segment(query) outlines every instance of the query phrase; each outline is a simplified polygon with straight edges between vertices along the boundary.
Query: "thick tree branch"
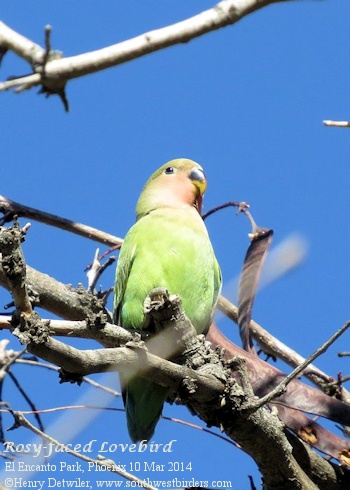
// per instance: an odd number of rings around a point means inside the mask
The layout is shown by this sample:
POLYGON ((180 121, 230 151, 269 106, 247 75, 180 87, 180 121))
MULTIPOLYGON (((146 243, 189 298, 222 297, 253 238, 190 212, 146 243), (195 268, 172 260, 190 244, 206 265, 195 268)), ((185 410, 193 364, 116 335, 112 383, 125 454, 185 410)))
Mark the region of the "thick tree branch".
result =
POLYGON ((26 279, 24 258, 20 244, 24 241, 24 237, 29 226, 27 225, 21 230, 18 223, 17 220, 11 228, 0 228, 0 249, 2 270, 4 271, 6 278, 8 284, 15 302, 18 312, 29 316, 32 312, 32 307, 29 299, 27 287, 25 280, 26 279))
POLYGON ((45 51, 41 46, 35 43, 13 30, 2 22, 0 22, 0 46, 14 52, 16 54, 21 57, 34 66, 43 62, 45 51))
MULTIPOLYGON (((4 215, 0 223, 3 224, 12 220, 14 216, 20 216, 31 219, 75 233, 95 241, 114 247, 120 247, 123 239, 83 224, 58 216, 12 201, 4 196, 0 196, 0 211, 4 215)), ((83 309, 82 316, 76 317, 74 312, 67 311, 63 312, 59 311, 59 304, 64 305, 65 310, 70 310, 66 295, 66 287, 54 280, 28 267, 27 274, 29 286, 33 283, 38 285, 33 287, 37 294, 40 306, 64 318, 74 320, 85 319, 87 315, 87 310, 83 309), (41 283, 45 287, 40 287, 41 283), (61 302, 61 298, 66 300, 61 302)), ((274 337, 253 320, 250 324, 251 333, 264 352, 283 360, 294 368, 304 362, 304 358, 274 337)), ((320 388, 326 391, 326 386, 337 381, 311 364, 304 370, 303 375, 307 377, 320 388)), ((236 323, 238 323, 238 308, 221 295, 218 308, 236 323)), ((3 276, 0 266, 0 284, 8 289, 8 283, 3 276)), ((347 391, 343 390, 343 398, 350 400, 350 396, 347 391)), ((76 310, 78 305, 75 301, 72 310, 76 310)))
MULTIPOLYGON (((250 397, 230 376, 230 370, 223 365, 219 355, 209 350, 207 344, 196 337, 187 339, 185 344, 187 348, 186 365, 179 365, 160 358, 149 352, 148 348, 153 338, 146 342, 146 349, 139 344, 129 343, 125 347, 82 351, 50 338, 46 325, 30 323, 29 329, 23 324, 16 333, 22 341, 28 343, 28 350, 32 353, 61 366, 69 378, 72 374, 76 375, 73 379, 77 380, 83 375, 110 370, 121 370, 131 375, 137 374, 152 380, 162 385, 171 387, 208 425, 220 426, 223 431, 242 446, 257 462, 264 476, 266 488, 301 489, 317 489, 301 469, 292 455, 292 449, 285 436, 281 422, 265 408, 260 408, 251 414, 250 406, 254 399, 252 391, 250 397), (271 466, 271 458, 276 464, 271 466), (212 362, 216 355, 217 361, 212 362)), ((164 326, 168 323, 173 327, 175 321, 181 338, 183 332, 188 330, 187 320, 182 312, 180 316, 171 314, 167 306, 167 318, 161 320, 164 326)), ((169 342, 173 340, 173 328, 171 334, 160 345, 169 347, 169 342)), ((156 313, 159 322, 158 311, 156 313)))
MULTIPOLYGON (((26 284, 34 301, 34 304, 56 315, 69 320, 85 320, 92 312, 101 313, 101 304, 96 296, 87 293, 83 287, 74 288, 70 285, 66 285, 49 276, 34 269, 26 265, 26 284)), ((11 289, 7 278, 1 266, 0 267, 0 285, 10 291, 11 289)))
MULTIPOLYGON (((80 351, 76 349, 73 349, 60 342, 56 344, 54 341, 51 345, 51 352, 44 349, 41 346, 39 351, 36 352, 37 355, 44 356, 47 354, 50 356, 56 356, 56 363, 62 364, 62 352, 64 352, 64 359, 68 358, 67 364, 64 364, 64 367, 69 370, 77 370, 77 373, 82 370, 79 366, 77 367, 76 362, 80 363, 79 359, 82 358, 82 363, 89 372, 91 367, 89 363, 92 358, 94 363, 95 361, 93 358, 95 351, 80 351), (70 364, 70 356, 73 360, 73 365, 70 364), (86 353, 88 359, 84 359, 86 353), (93 356, 89 356, 91 352, 93 356), (54 348, 52 352, 52 347, 54 348)), ((345 460, 347 457, 346 443, 324 429, 315 422, 312 424, 312 433, 319 442, 316 447, 338 458, 342 447, 343 448, 345 460), (322 446, 325 443, 326 441, 326 445, 322 446)), ((119 327, 111 325, 106 325, 100 332, 104 332, 105 327, 108 331, 108 341, 106 345, 124 344, 130 340, 133 342, 130 345, 131 349, 134 349, 136 354, 138 349, 142 349, 142 345, 137 348, 137 337, 133 337, 130 333, 125 331, 119 327)), ((310 422, 305 415, 304 420, 296 416, 300 415, 294 410, 292 410, 286 414, 287 407, 277 405, 279 412, 279 417, 291 428, 298 434, 303 437, 302 433, 299 434, 300 430, 305 431, 309 426, 311 430, 310 422)), ((60 321, 52 321, 53 327, 50 328, 50 334, 54 330, 61 332, 71 333, 75 336, 74 327, 78 328, 78 336, 81 336, 80 332, 84 329, 89 333, 82 336, 86 337, 93 338, 94 336, 92 331, 86 326, 85 322, 67 322, 65 327, 64 322, 60 321)), ((114 351, 112 351, 112 358, 109 360, 103 359, 102 363, 99 358, 96 359, 96 365, 102 367, 103 369, 110 364, 112 365, 115 360, 123 360, 123 357, 119 358, 114 355, 114 351)), ((322 459, 320 456, 315 456, 318 463, 315 468, 313 464, 308 465, 310 474, 317 474, 316 468, 320 466, 322 459)), ((246 375, 245 380, 243 384, 242 384, 245 395, 252 395, 251 390, 246 387, 251 383, 246 375)), ((229 362, 230 368, 238 369, 238 364, 229 362)), ((343 472, 344 476, 344 481, 347 481, 348 476, 347 472, 343 472)), ((250 407, 248 406, 244 408, 244 412, 250 411, 250 407)), ((100 356, 104 357, 104 350, 100 350, 100 356)), ((203 411, 207 401, 203 404, 202 409, 203 411)), ((48 361, 53 357, 47 357, 48 361)), ((167 376, 167 371, 165 371, 165 376, 167 376)), ((151 371, 150 375, 154 379, 151 371)), ((74 379, 80 379, 80 375, 78 377, 74 379)), ((181 376, 179 376, 179 383, 181 379, 181 376)), ((129 346, 127 351, 130 351, 129 346)), ((133 364, 135 361, 131 361, 133 364)))
MULTIPOLYGON (((222 0, 212 8, 185 20, 159 29, 154 30, 117 44, 91 52, 72 57, 48 61, 45 67, 45 72, 37 72, 31 75, 6 82, 0 83, 0 91, 16 87, 27 88, 41 84, 53 89, 64 86, 66 81, 118 65, 153 52, 181 43, 186 43, 193 39, 210 32, 235 23, 250 13, 274 3, 282 2, 288 0, 222 0)), ((45 50, 17 33, 4 24, 0 22, 0 47, 12 50, 25 59, 33 66, 44 59, 45 50)))
MULTIPOLYGON (((260 408, 252 413, 251 406, 254 401, 253 394, 249 386, 248 376, 244 374, 244 366, 240 366, 241 380, 246 389, 245 391, 229 376, 219 358, 215 363, 211 353, 210 362, 204 362, 206 355, 192 356, 195 352, 193 334, 189 334, 187 351, 192 355, 183 359, 187 366, 180 366, 160 358, 150 352, 159 350, 159 344, 152 338, 146 343, 147 351, 136 341, 129 342, 124 348, 81 351, 51 338, 49 326, 34 314, 29 316, 22 316, 15 332, 23 342, 28 344, 28 350, 34 354, 63 367, 63 376, 65 380, 80 380, 82 375, 112 369, 122 369, 134 374, 136 369, 141 369, 141 376, 148 377, 178 392, 181 399, 191 407, 207 424, 220 426, 223 431, 236 441, 255 459, 264 475, 267 488, 316 488, 301 469, 291 453, 291 448, 284 435, 283 426, 274 415, 269 413, 265 408, 260 408), (279 463, 271 468, 271 457, 279 463), (262 444, 257 444, 256 435, 261 438, 262 444), (270 449, 267 453, 266 443, 270 449)), ((159 329, 163 332, 163 322, 184 321, 184 325, 179 329, 176 344, 190 328, 183 314, 174 315, 173 311, 167 319, 159 318, 156 311, 155 321, 160 323, 159 329)), ((164 342, 160 342, 162 346, 170 344, 169 338, 164 342)), ((172 324, 170 340, 173 338, 174 326, 172 324)), ((166 356, 174 356, 173 352, 166 352, 166 356)))
MULTIPOLYGON (((120 247, 123 241, 122 239, 86 225, 79 223, 12 201, 4 196, 0 196, 0 210, 4 215, 0 224, 11 221, 15 215, 31 219, 75 233, 95 241, 114 247, 120 247)), ((28 267, 27 274, 29 288, 37 293, 39 306, 67 319, 76 320, 86 318, 88 310, 84 308, 80 317, 75 316, 78 307, 81 311, 82 301, 75 302, 71 309, 69 305, 72 300, 71 291, 67 294, 67 288, 72 289, 28 267), (62 311, 63 304, 66 311, 62 311)), ((251 333, 263 351, 284 361, 295 368, 303 362, 304 358, 274 337, 255 322, 251 321, 250 327, 251 333)), ((304 370, 303 375, 307 377, 320 388, 327 391, 327 386, 337 381, 311 364, 304 370)), ((220 297, 218 308, 236 323, 238 322, 238 309, 224 297, 220 297)), ((8 283, 0 268, 0 284, 9 289, 8 283)), ((343 389, 343 400, 350 400, 350 394, 343 389)), ((83 291, 79 291, 78 299, 82 300, 83 291)))
POLYGON ((320 458, 318 454, 311 450, 308 444, 307 444, 290 432, 287 432, 287 437, 293 448, 293 454, 296 458, 307 475, 314 481, 318 488, 326 490, 347 490, 350 486, 350 472, 347 472, 344 468, 325 459, 320 458))
MULTIPOLYGON (((335 421, 341 424, 348 424, 350 410, 347 405, 332 397, 327 396, 311 387, 298 381, 292 381, 290 387, 273 402, 281 413, 280 417, 286 425, 297 433, 300 427, 304 427, 311 423, 297 414, 300 411, 306 412, 335 421), (293 410, 290 414, 286 414, 285 409, 293 410)), ((63 336, 69 338, 82 338, 96 340, 106 347, 123 346, 130 342, 134 343, 140 341, 140 334, 125 330, 117 325, 107 323, 95 325, 89 321, 42 320, 46 324, 50 336, 63 336)), ((244 351, 226 340, 221 334, 219 340, 215 332, 220 332, 212 325, 208 337, 213 346, 225 347, 225 358, 229 359, 236 356, 244 357, 247 364, 249 375, 249 385, 253 384, 254 394, 261 398, 267 395, 271 396, 275 393, 274 388, 286 380, 286 375, 272 366, 259 359, 253 358, 244 351)), ((337 458, 340 450, 348 448, 348 444, 343 440, 335 440, 333 446, 328 445, 328 450, 324 443, 324 436, 315 434, 319 443, 314 442, 314 445, 325 452, 337 458)), ((14 330, 14 326, 11 323, 11 317, 0 316, 0 329, 14 330)), ((314 433, 319 432, 322 428, 318 426, 313 428, 314 433)), ((327 437, 330 443, 331 433, 327 437)), ((149 339, 146 344, 151 347, 149 339)))
MULTIPOLYGON (((83 375, 110 370, 120 370, 131 376, 138 374, 165 386, 171 386, 182 400, 186 401, 208 425, 218 425, 232 438, 244 443, 252 457, 257 461, 264 476, 267 488, 316 488, 291 455, 291 450, 284 433, 282 424, 276 425, 269 417, 277 418, 263 408, 258 408, 253 414, 249 407, 254 397, 251 389, 246 394, 230 375, 230 369, 225 369, 218 354, 214 353, 196 337, 194 329, 185 316, 177 297, 172 300, 160 290, 156 290, 147 303, 147 317, 155 334, 146 344, 147 350, 135 342, 118 349, 110 349, 82 351, 51 338, 47 323, 41 321, 35 312, 17 316, 16 321, 17 327, 14 332, 31 353, 62 367, 62 380, 81 382, 83 375), (277 473, 266 456, 265 446, 266 440, 279 463, 277 473), (180 366, 155 356, 152 351, 166 358, 180 355, 186 366, 180 366), (255 432, 260 432, 264 442, 264 447, 255 444, 255 432), (237 419, 241 419, 240 428, 236 428, 237 419)), ((16 226, 8 230, 3 230, 2 237, 16 231, 16 226)), ((20 267, 25 275, 24 260, 20 267)), ((16 245, 20 250, 20 242, 16 245)))
MULTIPOLYGON (((47 320, 42 320, 47 322, 50 336, 54 336, 72 338, 89 339, 93 339, 99 342, 106 347, 113 347, 116 345, 122 345, 132 341, 139 340, 140 335, 128 331, 116 325, 107 322, 102 324, 97 327, 88 321, 47 320)), ((0 329, 13 331, 12 317, 8 316, 0 315, 0 329)))
MULTIPOLYGON (((74 289, 70 286, 66 286, 52 278, 27 266, 27 286, 36 299, 37 305, 62 317, 71 320, 85 320, 93 311, 99 313, 101 305, 95 296, 87 293, 83 288, 74 289)), ((72 221, 40 211, 12 201, 0 195, 0 209, 4 214, 3 221, 7 221, 15 214, 19 213, 24 216, 75 232, 75 225, 80 226, 82 230, 88 230, 87 237, 98 242, 104 236, 103 232, 84 225, 77 224, 72 221), (67 227, 61 226, 61 223, 68 223, 67 227)), ((253 336, 265 352, 277 357, 294 367, 299 366, 305 359, 273 336, 252 320, 250 327, 253 336)), ((320 388, 328 394, 337 390, 337 380, 321 371, 317 367, 310 365, 303 371, 303 375, 307 377, 320 388)), ((238 308, 221 295, 218 307, 223 313, 237 323, 238 319, 238 308)), ((0 266, 0 285, 11 290, 9 283, 0 266)), ((84 327, 75 330, 75 335, 82 338, 91 338, 84 327)), ((122 239, 108 234, 109 245, 118 245, 122 243, 122 239)), ((111 345, 102 332, 95 332, 96 338, 105 345, 111 345)), ((341 388, 341 399, 346 402, 350 400, 350 395, 346 389, 341 388)), ((65 335, 65 327, 60 331, 56 330, 53 335, 65 335)), ((106 311, 107 319, 112 317, 106 311)), ((110 336, 113 342, 113 335, 110 336)))
MULTIPOLYGON (((75 289, 70 286, 66 286, 45 274, 39 272, 27 266, 27 287, 35 297, 37 305, 63 318, 70 320, 85 320, 92 312, 99 312, 101 306, 95 296, 89 294, 82 288, 75 289)), ((0 196, 0 210, 8 217, 5 221, 17 213, 70 231, 75 232, 75 225, 81 226, 82 229, 88 230, 87 237, 98 242, 105 233, 85 225, 80 225, 64 218, 48 214, 43 212, 12 201, 2 196, 0 196), (63 223, 70 223, 66 227, 59 225, 63 223)), ((254 337, 264 351, 283 360, 295 368, 303 362, 304 358, 274 337, 253 320, 250 327, 254 337)), ((327 393, 329 392, 328 386, 332 386, 337 380, 318 369, 316 366, 310 365, 304 370, 303 374, 319 387, 327 393)), ((221 295, 218 307, 222 312, 236 323, 238 322, 238 308, 221 295)), ((7 289, 11 290, 9 283, 0 265, 0 284, 7 289)), ((122 239, 108 235, 108 244, 113 245, 122 243, 122 239)), ((86 329, 75 329, 75 335, 86 339, 86 329)), ((342 400, 346 401, 350 400, 349 392, 343 388, 341 389, 342 400)), ((51 333, 54 335, 65 335, 65 328, 51 333)), ((96 338, 103 342, 103 335, 96 334, 96 338)), ((110 313, 106 315, 111 318, 110 313)))

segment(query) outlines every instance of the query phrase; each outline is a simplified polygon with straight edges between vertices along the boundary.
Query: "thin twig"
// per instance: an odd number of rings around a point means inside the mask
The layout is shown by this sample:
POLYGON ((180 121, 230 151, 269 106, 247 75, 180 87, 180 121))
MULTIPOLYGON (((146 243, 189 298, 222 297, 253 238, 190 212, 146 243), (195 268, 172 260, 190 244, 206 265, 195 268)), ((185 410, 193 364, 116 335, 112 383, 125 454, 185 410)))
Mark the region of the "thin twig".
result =
MULTIPOLYGON (((293 367, 299 366, 305 359, 300 355, 268 332, 259 324, 252 319, 250 323, 250 328, 252 335, 264 352, 270 355, 275 356, 293 367)), ((328 375, 315 366, 311 364, 310 363, 302 374, 323 390, 324 388, 324 383, 328 383, 334 381, 334 378, 328 375)), ((230 302, 227 298, 220 296, 218 304, 218 309, 229 318, 238 324, 238 310, 237 306, 230 302)))
MULTIPOLYGON (((88 384, 97 389, 99 389, 116 397, 122 396, 120 395, 122 394, 118 391, 101 384, 88 377, 83 377, 83 381, 88 384)), ((15 362, 18 364, 24 364, 47 369, 52 370, 58 372, 60 368, 54 365, 38 361, 34 361, 25 359, 19 359, 15 362)))
POLYGON ((95 288, 99 276, 99 272, 101 265, 99 259, 99 248, 97 248, 95 252, 93 261, 91 265, 91 266, 87 272, 88 284, 88 290, 89 292, 93 292, 95 288))
POLYGON ((261 398, 250 406, 249 410, 253 409, 257 409, 265 405, 282 394, 283 394, 288 384, 294 379, 310 364, 318 357, 326 351, 330 345, 331 345, 350 327, 350 322, 347 322, 334 334, 325 342, 312 354, 302 363, 293 370, 289 375, 284 378, 282 382, 277 385, 270 393, 261 398))
MULTIPOLYGON (((41 414, 52 413, 69 410, 83 409, 92 410, 98 410, 118 412, 125 412, 125 408, 113 407, 98 406, 88 405, 69 405, 67 406, 58 406, 51 408, 42 409, 33 411, 34 410, 23 410, 20 412, 24 415, 41 414)), ((182 425, 203 432, 207 433, 220 439, 236 447, 237 448, 242 450, 241 446, 240 446, 234 441, 221 434, 216 433, 214 431, 190 422, 172 417, 162 415, 161 417, 163 421, 164 420, 182 425)), ((0 413, 8 413, 8 409, 0 409, 0 413)))
POLYGON ((17 352, 12 356, 11 356, 9 360, 4 364, 3 365, 0 370, 0 381, 2 381, 7 373, 11 365, 17 361, 26 351, 26 347, 22 350, 17 352))
POLYGON ((40 414, 39 414, 35 405, 22 387, 17 379, 13 373, 9 372, 8 371, 8 375, 12 380, 18 390, 23 397, 31 408, 31 412, 35 415, 34 416, 38 423, 40 430, 45 431, 44 426, 41 420, 40 414))
POLYGON ((105 269, 115 262, 115 257, 113 256, 109 257, 105 263, 101 265, 99 254, 99 248, 97 248, 94 257, 92 264, 88 268, 87 272, 88 284, 88 292, 93 293, 96 287, 97 282, 103 273, 105 269))
POLYGON ((19 217, 24 217, 77 234, 84 237, 104 244, 110 246, 121 246, 123 240, 120 238, 101 231, 92 227, 49 213, 18 203, 0 195, 0 210, 4 215, 0 221, 0 226, 12 220, 15 215, 19 217))
POLYGON ((45 68, 50 56, 51 52, 51 34, 52 28, 50 25, 46 25, 45 28, 45 53, 43 58, 42 69, 43 76, 45 76, 45 68))
MULTIPOLYGON (((69 410, 79 410, 84 409, 95 410, 110 411, 125 412, 125 408, 110 407, 90 405, 70 405, 66 406, 58 406, 51 408, 31 410, 21 410, 21 414, 25 415, 42 414, 58 412, 69 410)), ((0 409, 0 413, 8 413, 8 408, 4 409, 0 409)))
POLYGON ((17 93, 23 90, 28 90, 33 87, 39 85, 41 82, 41 74, 37 73, 20 78, 11 79, 4 82, 0 82, 0 91, 5 91, 10 89, 15 88, 17 93))
POLYGON ((46 434, 29 422, 22 412, 15 411, 9 410, 9 411, 14 417, 17 424, 26 428, 45 440, 54 445, 60 447, 60 450, 72 455, 77 458, 87 462, 93 463, 99 466, 106 466, 108 470, 121 476, 129 480, 141 484, 142 482, 142 487, 151 490, 156 490, 154 486, 149 485, 145 482, 143 482, 138 478, 122 469, 122 468, 113 462, 110 463, 112 464, 106 463, 106 459, 101 461, 96 459, 91 458, 80 453, 74 451, 67 446, 63 444, 57 440, 46 434))
POLYGON ((234 446, 239 449, 243 450, 241 446, 240 446, 234 441, 221 434, 219 434, 211 430, 201 426, 179 419, 162 415, 160 419, 165 420, 198 430, 207 433, 220 439, 234 446))
POLYGON ((231 201, 217 206, 211 209, 202 215, 203 220, 204 220, 208 217, 216 212, 229 207, 236 207, 238 208, 237 213, 238 214, 241 212, 245 213, 245 208, 249 208, 249 204, 243 201, 241 202, 233 201, 231 201))
POLYGON ((350 121, 340 121, 328 120, 324 120, 323 123, 325 126, 334 127, 350 127, 350 121))

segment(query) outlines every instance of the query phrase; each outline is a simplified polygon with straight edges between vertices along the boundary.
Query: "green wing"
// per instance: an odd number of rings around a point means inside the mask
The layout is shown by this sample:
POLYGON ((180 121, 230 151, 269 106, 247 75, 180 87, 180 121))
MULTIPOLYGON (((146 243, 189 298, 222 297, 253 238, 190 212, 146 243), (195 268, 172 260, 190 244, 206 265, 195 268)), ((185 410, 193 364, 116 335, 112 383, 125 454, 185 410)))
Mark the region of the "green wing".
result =
POLYGON ((121 248, 118 260, 116 274, 114 292, 114 302, 113 319, 115 324, 121 325, 121 315, 124 295, 126 287, 132 266, 135 257, 136 249, 136 244, 133 244, 132 235, 132 227, 128 234, 125 238, 124 242, 121 248))

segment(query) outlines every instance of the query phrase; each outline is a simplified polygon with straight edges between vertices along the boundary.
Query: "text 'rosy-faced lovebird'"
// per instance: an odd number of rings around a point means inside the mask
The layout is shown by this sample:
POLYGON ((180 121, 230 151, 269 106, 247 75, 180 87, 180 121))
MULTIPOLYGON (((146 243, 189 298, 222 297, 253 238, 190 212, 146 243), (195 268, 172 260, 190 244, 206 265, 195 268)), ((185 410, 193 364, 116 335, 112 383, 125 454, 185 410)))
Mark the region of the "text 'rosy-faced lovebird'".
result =
MULTIPOLYGON (((221 273, 204 223, 201 217, 202 198, 206 189, 207 183, 202 167, 192 160, 182 158, 167 162, 150 177, 142 191, 136 207, 136 222, 128 232, 121 249, 116 272, 114 307, 114 322, 127 329, 147 330, 144 313, 144 301, 153 288, 164 287, 172 294, 176 294, 180 296, 184 310, 198 334, 206 333, 210 325, 221 287, 221 273)), ((139 375, 132 376, 120 375, 129 433, 133 441, 149 440, 153 434, 169 390, 139 375)))

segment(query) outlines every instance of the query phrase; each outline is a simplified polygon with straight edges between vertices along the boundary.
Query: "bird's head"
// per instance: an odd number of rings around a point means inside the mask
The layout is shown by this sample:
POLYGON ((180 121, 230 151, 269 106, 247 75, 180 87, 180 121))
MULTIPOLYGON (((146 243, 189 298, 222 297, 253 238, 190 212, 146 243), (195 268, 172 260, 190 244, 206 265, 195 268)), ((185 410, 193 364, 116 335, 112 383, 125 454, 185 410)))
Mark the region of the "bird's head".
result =
POLYGON ((165 164, 152 175, 144 187, 137 204, 136 213, 138 219, 156 209, 162 207, 169 207, 180 208, 188 206, 193 206, 201 214, 203 196, 206 190, 207 182, 203 169, 199 164, 189 159, 182 158, 170 161, 165 164))

